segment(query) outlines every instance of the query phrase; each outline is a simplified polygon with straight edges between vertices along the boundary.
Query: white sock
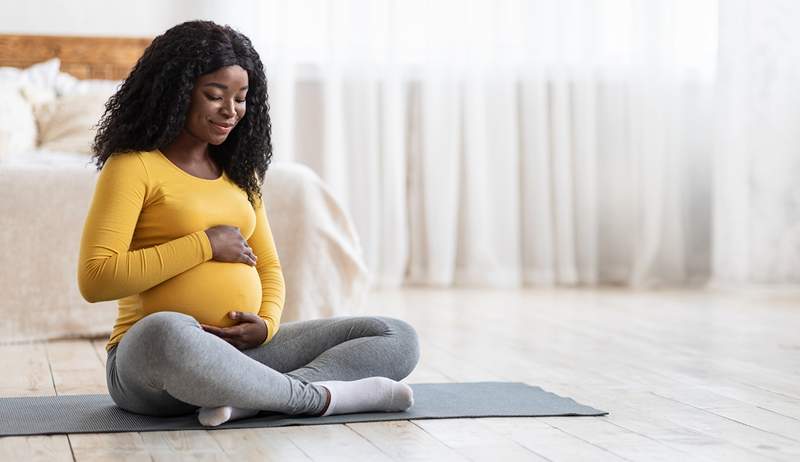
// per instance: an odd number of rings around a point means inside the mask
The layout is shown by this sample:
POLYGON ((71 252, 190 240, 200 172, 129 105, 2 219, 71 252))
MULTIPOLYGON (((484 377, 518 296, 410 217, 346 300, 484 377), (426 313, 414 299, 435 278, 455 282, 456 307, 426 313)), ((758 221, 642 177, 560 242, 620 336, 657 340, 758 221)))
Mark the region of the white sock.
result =
POLYGON ((198 419, 203 426, 217 426, 228 421, 233 420, 250 417, 256 415, 260 410, 245 409, 229 406, 221 406, 219 407, 201 407, 198 414, 198 419))
POLYGON ((328 408, 323 415, 381 411, 385 412, 404 411, 413 405, 413 390, 406 384, 383 377, 369 377, 354 381, 323 381, 314 383, 325 387, 330 391, 331 399, 328 408))

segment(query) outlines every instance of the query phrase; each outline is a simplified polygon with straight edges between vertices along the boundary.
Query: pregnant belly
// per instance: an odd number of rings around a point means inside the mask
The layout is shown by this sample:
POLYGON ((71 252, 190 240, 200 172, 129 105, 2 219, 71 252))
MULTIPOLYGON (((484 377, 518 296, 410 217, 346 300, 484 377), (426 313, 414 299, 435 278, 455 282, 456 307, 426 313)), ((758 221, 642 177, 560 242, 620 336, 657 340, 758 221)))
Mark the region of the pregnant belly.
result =
POLYGON ((159 311, 175 311, 191 315, 201 323, 222 327, 237 324, 227 316, 231 310, 258 313, 261 304, 262 290, 258 273, 255 267, 243 264, 207 261, 156 286, 140 294, 144 316, 159 311))

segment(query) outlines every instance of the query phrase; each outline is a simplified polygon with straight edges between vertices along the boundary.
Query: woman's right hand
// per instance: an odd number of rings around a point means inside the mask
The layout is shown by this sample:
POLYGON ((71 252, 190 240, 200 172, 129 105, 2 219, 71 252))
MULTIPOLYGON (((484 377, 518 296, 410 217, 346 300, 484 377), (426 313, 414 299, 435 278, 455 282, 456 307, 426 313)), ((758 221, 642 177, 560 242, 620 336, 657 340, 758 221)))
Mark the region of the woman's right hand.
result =
POLYGON ((252 266, 256 265, 257 257, 239 231, 237 227, 225 225, 219 225, 205 230, 211 244, 213 254, 212 259, 218 261, 225 262, 244 263, 252 266))

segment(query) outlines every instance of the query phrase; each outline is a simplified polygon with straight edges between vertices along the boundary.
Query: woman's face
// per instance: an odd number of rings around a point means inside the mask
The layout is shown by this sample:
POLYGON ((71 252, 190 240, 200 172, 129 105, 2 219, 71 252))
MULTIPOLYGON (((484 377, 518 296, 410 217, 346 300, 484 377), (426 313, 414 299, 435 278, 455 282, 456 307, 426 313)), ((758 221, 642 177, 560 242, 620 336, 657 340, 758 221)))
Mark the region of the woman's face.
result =
POLYGON ((222 144, 239 121, 244 117, 246 110, 246 95, 248 87, 248 76, 246 70, 237 65, 220 68, 214 72, 198 77, 192 92, 190 107, 186 119, 185 130, 191 135, 199 140, 215 145, 222 144))

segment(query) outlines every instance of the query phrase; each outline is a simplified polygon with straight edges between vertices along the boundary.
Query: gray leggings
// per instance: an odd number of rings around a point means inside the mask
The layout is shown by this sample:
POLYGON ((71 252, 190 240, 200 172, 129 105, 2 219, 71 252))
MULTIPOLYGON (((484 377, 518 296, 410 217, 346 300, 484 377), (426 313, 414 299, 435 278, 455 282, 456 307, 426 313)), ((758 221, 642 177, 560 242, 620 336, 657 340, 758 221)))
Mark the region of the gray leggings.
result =
POLYGON ((407 377, 418 363, 419 347, 415 330, 404 321, 386 317, 338 317, 284 323, 269 343, 247 350, 239 350, 224 340, 204 330, 192 316, 172 311, 161 311, 144 317, 134 324, 108 353, 106 372, 109 393, 118 406, 134 413, 162 416, 171 416, 193 413, 200 407, 231 406, 294 415, 319 415, 325 407, 326 395, 324 388, 311 382, 329 380, 355 380, 371 376, 382 376, 397 380, 407 377))

